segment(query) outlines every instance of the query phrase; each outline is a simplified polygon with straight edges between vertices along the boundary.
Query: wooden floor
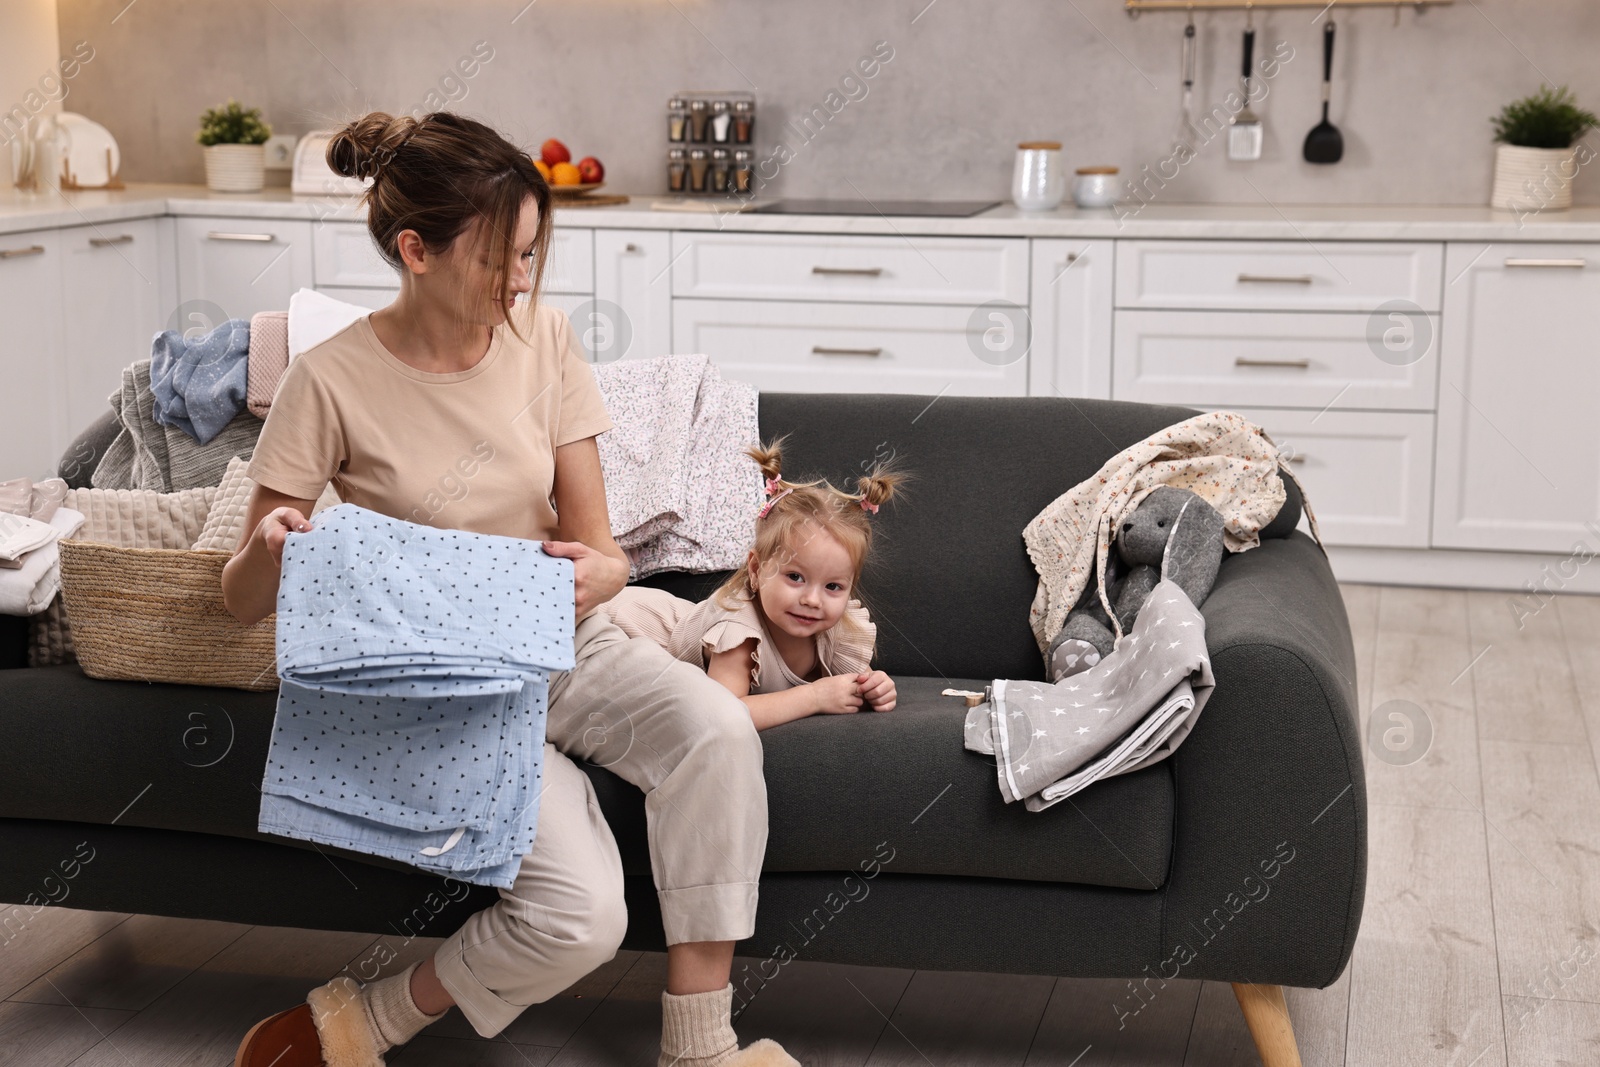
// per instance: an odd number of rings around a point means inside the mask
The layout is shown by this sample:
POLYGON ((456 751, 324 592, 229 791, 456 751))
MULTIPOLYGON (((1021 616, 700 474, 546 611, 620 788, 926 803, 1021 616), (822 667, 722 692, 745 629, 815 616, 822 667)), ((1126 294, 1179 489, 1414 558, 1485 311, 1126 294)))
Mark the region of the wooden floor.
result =
MULTIPOLYGON (((1391 741, 1383 759, 1369 752, 1370 869, 1364 921, 1351 965, 1329 989, 1287 991, 1306 1067, 1600 1065, 1600 598, 1563 598, 1529 615, 1532 604, 1506 594, 1350 586, 1344 589, 1356 639, 1364 725, 1376 705, 1391 741), (1403 718, 1422 708, 1432 728, 1424 755, 1408 763, 1403 718)), ((309 987, 376 951, 373 937, 46 909, 0 952, 0 1064, 19 1067, 224 1066, 250 1022, 301 999, 309 987)), ((1116 982, 853 968, 790 963, 739 1019, 741 1036, 778 1038, 808 1067, 1134 1067, 1138 1065, 1244 1065, 1258 1062, 1228 985, 1177 981, 1120 1032, 1111 1006, 1125 990, 1116 982)), ((398 1065, 653 1066, 665 957, 626 952, 558 999, 529 1010, 497 1040, 478 1040, 456 1012, 389 1060, 398 1065)), ((435 941, 410 944, 391 970, 429 953, 435 941)), ((1412 732, 1412 756, 1422 749, 1421 731, 1412 732)))

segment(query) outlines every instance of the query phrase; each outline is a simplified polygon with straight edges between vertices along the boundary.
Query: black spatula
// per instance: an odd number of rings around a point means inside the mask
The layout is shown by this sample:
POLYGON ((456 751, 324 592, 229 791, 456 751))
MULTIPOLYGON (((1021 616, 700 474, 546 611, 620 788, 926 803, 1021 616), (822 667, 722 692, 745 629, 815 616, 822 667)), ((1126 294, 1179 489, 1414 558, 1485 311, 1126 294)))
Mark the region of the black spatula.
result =
POLYGON ((1303 153, 1305 161, 1317 164, 1330 164, 1339 162, 1343 152, 1343 140, 1341 132, 1329 120, 1329 104, 1331 93, 1331 70, 1335 32, 1335 26, 1331 18, 1324 28, 1324 77, 1322 85, 1322 121, 1309 131, 1304 142, 1303 153))

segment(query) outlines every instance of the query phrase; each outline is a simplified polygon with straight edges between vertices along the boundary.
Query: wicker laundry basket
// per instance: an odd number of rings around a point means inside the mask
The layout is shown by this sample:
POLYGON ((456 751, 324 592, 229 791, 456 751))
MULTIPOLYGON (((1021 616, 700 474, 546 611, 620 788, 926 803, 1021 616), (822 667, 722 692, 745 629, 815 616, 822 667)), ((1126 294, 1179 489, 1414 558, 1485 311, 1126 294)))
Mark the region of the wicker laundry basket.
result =
POLYGON ((275 615, 246 627, 224 608, 220 576, 230 551, 125 548, 96 542, 67 539, 59 542, 62 595, 83 672, 93 678, 177 683, 269 691, 278 687, 275 663, 275 615))

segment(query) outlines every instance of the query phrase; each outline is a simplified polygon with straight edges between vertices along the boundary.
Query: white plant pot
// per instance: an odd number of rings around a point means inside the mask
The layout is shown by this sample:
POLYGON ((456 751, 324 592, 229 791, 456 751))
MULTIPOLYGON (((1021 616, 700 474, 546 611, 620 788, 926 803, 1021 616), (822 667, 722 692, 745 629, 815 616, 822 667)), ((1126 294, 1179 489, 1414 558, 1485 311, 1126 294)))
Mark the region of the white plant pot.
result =
POLYGON ((1499 144, 1497 148, 1491 207, 1522 212, 1568 209, 1572 203, 1572 183, 1578 167, 1574 148, 1548 149, 1499 144))
POLYGON ((204 153, 207 187, 213 191, 226 192, 259 192, 264 186, 265 145, 227 144, 205 146, 204 153))

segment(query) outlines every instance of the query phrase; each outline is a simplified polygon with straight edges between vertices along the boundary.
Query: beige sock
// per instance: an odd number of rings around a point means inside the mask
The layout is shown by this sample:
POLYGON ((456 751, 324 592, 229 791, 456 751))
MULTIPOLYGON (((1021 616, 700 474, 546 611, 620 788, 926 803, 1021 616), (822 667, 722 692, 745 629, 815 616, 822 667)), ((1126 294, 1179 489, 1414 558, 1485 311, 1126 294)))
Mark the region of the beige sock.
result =
POLYGON ((731 1024, 732 982, 720 990, 684 995, 662 994, 663 1020, 661 1047, 658 1067, 716 1067, 738 1052, 737 1038, 731 1024))
POLYGON ((413 964, 401 973, 369 983, 362 990, 362 999, 368 1010, 380 1053, 407 1043, 428 1025, 443 1017, 444 1013, 431 1016, 425 1014, 416 1006, 410 991, 411 977, 418 964, 413 964))

